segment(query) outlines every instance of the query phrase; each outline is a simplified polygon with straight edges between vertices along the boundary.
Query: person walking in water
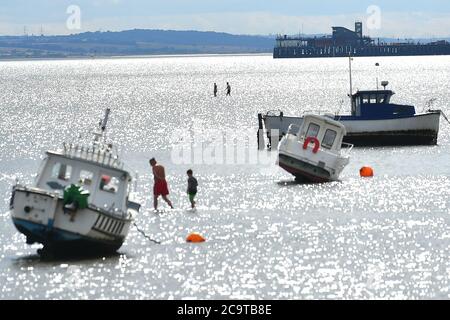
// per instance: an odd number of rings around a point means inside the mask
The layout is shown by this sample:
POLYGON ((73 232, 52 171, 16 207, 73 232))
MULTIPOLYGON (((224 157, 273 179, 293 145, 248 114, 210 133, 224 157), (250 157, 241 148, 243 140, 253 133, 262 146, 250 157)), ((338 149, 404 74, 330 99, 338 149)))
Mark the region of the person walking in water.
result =
POLYGON ((227 82, 226 90, 226 94, 227 96, 231 96, 231 84, 230 86, 229 82, 227 82))
POLYGON ((218 89, 217 85, 218 84, 214 83, 214 97, 217 97, 218 89))
POLYGON ((191 205, 192 209, 195 209, 196 201, 195 203, 195 198, 197 194, 198 181, 197 180, 193 175, 193 172, 190 168, 187 172, 188 178, 188 187, 187 191, 191 205))
POLYGON ((162 165, 158 164, 154 157, 149 161, 150 165, 151 165, 154 177, 154 209, 158 211, 158 199, 161 195, 163 199, 173 210, 174 208, 171 202, 168 198, 169 193, 168 186, 166 179, 165 169, 162 165))

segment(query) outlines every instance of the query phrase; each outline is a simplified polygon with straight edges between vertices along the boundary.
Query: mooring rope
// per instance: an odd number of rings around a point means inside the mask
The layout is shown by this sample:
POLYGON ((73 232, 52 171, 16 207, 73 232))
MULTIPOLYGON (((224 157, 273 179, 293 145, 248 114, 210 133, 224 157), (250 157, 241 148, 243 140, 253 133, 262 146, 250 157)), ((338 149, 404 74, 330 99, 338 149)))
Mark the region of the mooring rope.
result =
POLYGON ((450 121, 446 115, 442 110, 441 113, 441 114, 450 125, 450 121))
POLYGON ((160 242, 155 240, 150 237, 141 229, 139 227, 136 223, 135 221, 133 224, 139 233, 141 233, 145 238, 154 243, 159 245, 162 243, 160 242))

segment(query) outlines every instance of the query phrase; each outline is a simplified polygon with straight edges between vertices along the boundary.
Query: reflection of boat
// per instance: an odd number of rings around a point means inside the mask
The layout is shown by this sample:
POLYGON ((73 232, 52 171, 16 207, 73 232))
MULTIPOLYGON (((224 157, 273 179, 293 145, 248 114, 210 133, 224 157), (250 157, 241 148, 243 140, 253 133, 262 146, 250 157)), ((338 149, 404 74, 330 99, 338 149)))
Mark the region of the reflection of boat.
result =
MULTIPOLYGON (((343 141, 358 146, 390 146, 413 145, 436 145, 438 138, 441 110, 429 110, 423 113, 417 113, 414 106, 391 103, 391 99, 395 92, 386 89, 387 81, 382 82, 384 90, 373 90, 359 91, 353 94, 351 78, 351 64, 352 58, 350 58, 350 69, 351 115, 333 115, 334 120, 341 122, 346 128, 347 133, 343 141)), ((269 112, 264 115, 258 114, 259 130, 265 130, 271 146, 273 142, 277 143, 286 133, 291 124, 301 125, 303 121, 303 116, 286 116, 281 112, 269 112)))
POLYGON ((140 205, 131 201, 131 196, 130 192, 132 179, 130 173, 126 171, 112 145, 106 143, 105 131, 110 111, 108 108, 104 119, 94 137, 93 143, 88 146, 69 144, 64 144, 64 149, 56 152, 48 152, 33 186, 26 186, 18 184, 14 187, 11 202, 11 215, 16 228, 27 237, 27 244, 40 243, 44 245, 43 254, 48 252, 67 255, 113 253, 121 247, 127 235, 134 217, 140 209, 140 205))
POLYGON ((349 158, 348 154, 354 146, 348 144, 348 150, 343 154, 341 151, 343 138, 346 132, 345 128, 342 124, 327 117, 314 115, 306 115, 300 127, 294 124, 291 125, 286 135, 281 141, 279 147, 279 166, 290 173, 295 176, 297 181, 314 182, 326 182, 338 180, 339 176, 345 167, 349 162, 349 158))

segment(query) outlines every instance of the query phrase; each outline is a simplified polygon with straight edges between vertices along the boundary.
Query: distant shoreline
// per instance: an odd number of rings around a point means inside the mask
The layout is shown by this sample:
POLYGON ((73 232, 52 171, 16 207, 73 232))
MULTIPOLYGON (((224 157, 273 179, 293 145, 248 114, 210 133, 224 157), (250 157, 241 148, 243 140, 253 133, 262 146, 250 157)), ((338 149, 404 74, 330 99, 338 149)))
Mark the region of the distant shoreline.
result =
POLYGON ((273 54, 271 51, 266 53, 227 53, 219 54, 221 53, 207 54, 169 54, 147 55, 130 55, 118 56, 114 55, 108 56, 96 56, 92 57, 88 56, 79 56, 57 57, 47 57, 26 58, 24 57, 0 58, 0 63, 3 62, 39 61, 56 61, 79 60, 101 60, 124 59, 138 59, 161 58, 172 58, 195 57, 219 57, 230 56, 228 57, 237 56, 272 56, 273 54))

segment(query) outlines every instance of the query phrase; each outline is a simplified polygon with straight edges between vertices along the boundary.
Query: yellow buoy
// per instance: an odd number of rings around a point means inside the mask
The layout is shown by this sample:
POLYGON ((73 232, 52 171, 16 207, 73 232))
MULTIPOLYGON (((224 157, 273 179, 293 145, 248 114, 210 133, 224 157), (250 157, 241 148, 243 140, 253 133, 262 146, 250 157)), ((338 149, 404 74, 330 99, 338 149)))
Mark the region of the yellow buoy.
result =
POLYGON ((372 177, 374 176, 374 172, 372 168, 367 166, 364 167, 360 169, 360 173, 361 177, 372 177))
POLYGON ((201 243, 206 241, 204 237, 197 233, 192 233, 187 237, 186 241, 190 243, 201 243))

